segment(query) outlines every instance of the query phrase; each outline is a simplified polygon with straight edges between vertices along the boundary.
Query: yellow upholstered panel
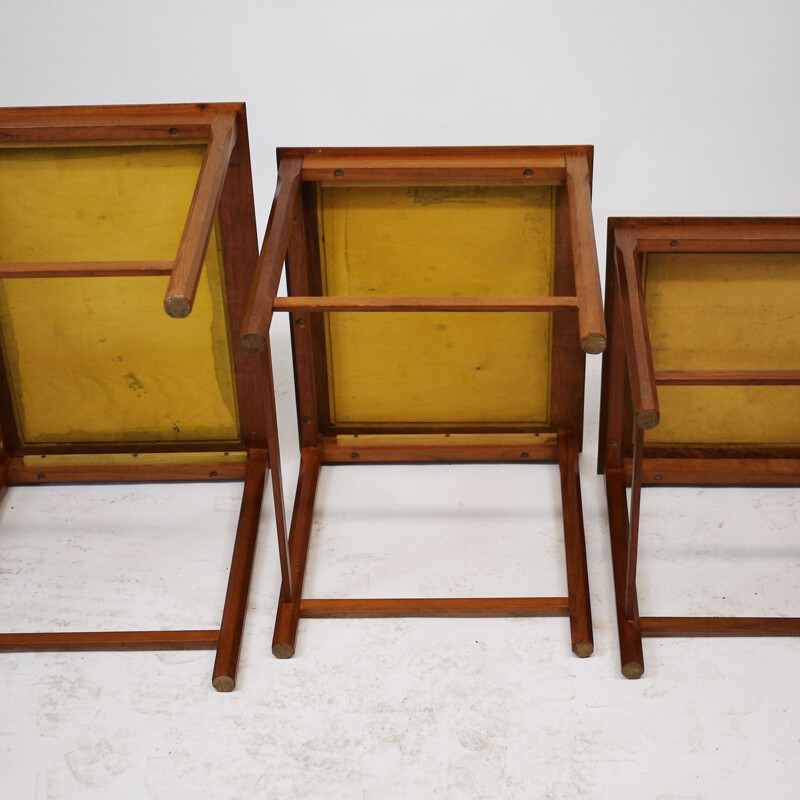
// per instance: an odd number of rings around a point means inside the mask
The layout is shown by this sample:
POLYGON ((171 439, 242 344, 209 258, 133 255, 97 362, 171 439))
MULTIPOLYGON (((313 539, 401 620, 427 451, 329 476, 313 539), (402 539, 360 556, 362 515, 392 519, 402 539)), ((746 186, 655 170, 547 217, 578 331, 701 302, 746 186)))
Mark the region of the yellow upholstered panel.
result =
MULTIPOLYGON (((333 296, 540 296, 553 294, 554 187, 346 187, 324 186, 319 193, 320 244, 325 294, 333 296)), ((328 370, 332 421, 337 423, 430 422, 545 422, 549 421, 551 314, 545 313, 376 312, 327 314, 328 370)))
MULTIPOLYGON (((0 321, 4 354, 21 438, 27 443, 190 440, 238 438, 238 419, 232 368, 219 234, 214 230, 193 311, 187 319, 170 319, 162 308, 168 277, 132 277, 7 279, 0 281, 0 321)), ((204 153, 204 145, 174 146, 126 145, 0 149, 0 261, 174 260, 204 153)))
MULTIPOLYGON (((655 370, 800 370, 800 253, 769 253, 765 254, 651 254, 647 256, 645 287, 648 322, 655 370)), ((778 386, 659 386, 658 391, 662 422, 646 435, 649 442, 746 443, 800 443, 800 387, 778 386)))

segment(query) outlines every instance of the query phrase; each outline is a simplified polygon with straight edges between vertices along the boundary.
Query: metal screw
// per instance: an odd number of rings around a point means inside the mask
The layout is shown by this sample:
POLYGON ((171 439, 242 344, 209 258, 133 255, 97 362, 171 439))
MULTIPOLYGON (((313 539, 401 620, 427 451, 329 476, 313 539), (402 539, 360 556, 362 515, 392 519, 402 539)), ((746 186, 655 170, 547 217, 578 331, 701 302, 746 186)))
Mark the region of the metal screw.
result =
POLYGON ((303 326, 305 325, 305 320, 303 319, 298 319, 296 323, 297 325, 302 327, 303 326))
POLYGON ((179 132, 178 128, 169 128, 169 134, 172 136, 177 136, 179 132))
POLYGON ((46 478, 46 477, 45 473, 39 473, 38 475, 38 479, 42 480, 46 478))
POLYGON ((521 454, 521 458, 527 458, 529 457, 529 453, 527 452, 522 452, 521 454))
POLYGON ((670 242, 670 246, 671 248, 675 248, 678 247, 678 241, 674 240, 670 242))
POLYGON ((210 473, 210 477, 217 477, 217 474, 219 474, 215 471, 211 471, 210 473))
POLYGON ((532 177, 534 173, 532 169, 525 169, 523 173, 524 177, 532 177))
POLYGON ((304 416, 303 421, 304 423, 308 423, 312 421, 312 417, 310 416, 304 416))
POLYGON ((655 480, 657 481, 661 481, 662 479, 662 475, 660 474, 656 474, 655 476, 655 480))
POLYGON ((334 171, 334 176, 337 177, 342 177, 343 175, 343 171, 340 169, 338 169, 334 171))
POLYGON ((133 453, 132 456, 133 458, 137 458, 138 457, 138 453, 133 453))
POLYGON ((612 446, 617 444, 617 440, 615 439, 611 439, 610 441, 610 445, 612 445, 612 446))
POLYGON ((354 452, 350 454, 352 459, 357 459, 359 458, 359 454, 357 452, 354 452))

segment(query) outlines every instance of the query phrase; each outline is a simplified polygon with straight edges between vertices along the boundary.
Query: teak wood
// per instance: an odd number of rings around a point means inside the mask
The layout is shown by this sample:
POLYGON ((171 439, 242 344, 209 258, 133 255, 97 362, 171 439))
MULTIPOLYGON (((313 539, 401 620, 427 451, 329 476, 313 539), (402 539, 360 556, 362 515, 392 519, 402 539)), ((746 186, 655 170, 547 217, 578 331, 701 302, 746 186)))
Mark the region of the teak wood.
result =
POLYGON ((592 654, 593 644, 578 465, 582 439, 585 353, 604 350, 605 331, 591 211, 592 147, 519 147, 515 148, 461 148, 279 149, 278 184, 239 340, 245 352, 259 352, 267 347, 273 313, 290 313, 301 459, 287 555, 281 552, 282 586, 273 641, 273 655, 285 659, 294 655, 300 618, 418 616, 569 616, 573 651, 582 658, 592 654), (302 597, 319 473, 323 465, 400 463, 543 462, 560 466, 568 597, 327 599, 302 597), (288 297, 276 296, 285 259, 288 297))
POLYGON ((258 257, 248 139, 244 104, 223 104, 7 109, 0 111, 0 192, 7 215, 17 214, 0 240, 0 295, 3 353, 0 365, 0 410, 2 490, 15 484, 139 481, 243 481, 244 487, 225 601, 218 630, 0 633, 0 650, 114 650, 209 649, 217 652, 211 681, 220 692, 234 689, 267 468, 273 461, 269 446, 275 422, 263 398, 271 396, 268 351, 254 356, 230 345, 245 320, 245 305, 258 257), (56 343, 29 322, 58 312, 65 307, 64 341, 56 343), (57 379, 57 391, 40 409, 42 392, 52 392, 48 370, 59 367, 58 360, 69 361, 75 380, 57 379), (27 216, 16 193, 24 193, 38 217, 27 216))
POLYGON ((797 406, 800 377, 800 311, 800 219, 675 218, 613 218, 609 220, 605 312, 609 337, 603 363, 598 471, 605 475, 622 671, 627 678, 639 678, 644 672, 642 636, 800 636, 800 618, 678 617, 640 616, 637 594, 637 559, 641 500, 642 486, 800 486, 800 429, 797 406), (632 488, 629 508, 625 487, 632 488))

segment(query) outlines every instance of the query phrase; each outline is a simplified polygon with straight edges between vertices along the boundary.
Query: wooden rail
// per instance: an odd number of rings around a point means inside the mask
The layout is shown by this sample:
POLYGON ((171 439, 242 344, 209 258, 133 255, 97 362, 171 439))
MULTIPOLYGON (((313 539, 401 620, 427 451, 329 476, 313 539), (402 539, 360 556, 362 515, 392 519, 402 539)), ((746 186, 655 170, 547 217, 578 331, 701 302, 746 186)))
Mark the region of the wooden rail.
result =
POLYGON ((573 309, 578 307, 577 298, 571 297, 312 297, 276 297, 273 306, 274 311, 297 312, 336 311, 395 312, 459 311, 512 312, 532 311, 547 312, 556 310, 573 309))
POLYGON ((655 372, 655 382, 660 385, 800 385, 800 370, 665 370, 655 372))
POLYGON ((534 598, 414 598, 380 599, 303 599, 300 604, 300 618, 374 618, 397 617, 478 617, 567 616, 569 612, 569 603, 567 597, 538 597, 534 598))
POLYGON ((124 277, 158 276, 171 274, 174 262, 168 261, 84 261, 82 262, 10 262, 0 263, 0 279, 15 278, 45 278, 104 277, 112 276, 124 277))

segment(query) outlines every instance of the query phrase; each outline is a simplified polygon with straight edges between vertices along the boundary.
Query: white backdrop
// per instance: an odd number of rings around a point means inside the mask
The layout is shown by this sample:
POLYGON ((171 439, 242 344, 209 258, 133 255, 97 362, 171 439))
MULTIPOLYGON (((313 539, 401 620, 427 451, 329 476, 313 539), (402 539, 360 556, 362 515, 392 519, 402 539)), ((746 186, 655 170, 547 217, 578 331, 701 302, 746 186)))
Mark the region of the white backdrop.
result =
MULTIPOLYGON (((600 359, 589 359, 583 483, 597 650, 592 660, 577 662, 563 643, 568 632, 552 623, 361 622, 308 624, 293 662, 277 662, 268 654, 278 570, 267 502, 237 691, 224 697, 212 693, 209 654, 27 655, 0 657, 0 765, 6 798, 22 798, 427 798, 720 797, 791 796, 799 776, 795 640, 725 641, 646 643, 647 676, 635 684, 620 678, 601 483, 593 473, 600 359)), ((602 269, 608 215, 800 215, 800 2, 783 2, 377 2, 109 1, 0 0, 0 106, 246 101, 260 238, 275 184, 275 146, 595 144, 594 215, 602 269)), ((104 488, 13 490, 3 508, 0 541, 16 532, 13 513, 28 504, 18 529, 27 535, 69 523, 92 527, 105 512, 110 564, 123 537, 116 526, 142 512, 149 526, 178 495, 191 509, 204 498, 214 504, 213 522, 236 519, 239 487, 108 489, 104 488)), ((470 473, 462 482, 437 471, 441 485, 400 472, 352 485, 358 470, 344 470, 336 495, 323 485, 335 518, 339 502, 356 551, 382 526, 403 545, 409 529, 380 516, 379 502, 350 518, 347 504, 383 491, 401 476, 418 503, 411 517, 435 531, 496 473, 470 473)), ((681 512, 681 493, 646 501, 643 531, 666 521, 668 537, 701 525, 716 532, 720 496, 700 493, 694 518, 681 512)), ((470 517, 476 541, 497 528, 497 505, 530 517, 527 476, 512 466, 470 517)), ((291 374, 283 320, 274 333, 288 495, 292 493, 296 463, 291 374)), ((785 493, 770 529, 788 531, 776 609, 796 590, 796 492, 785 493)), ((764 519, 757 511, 767 494, 725 495, 725 506, 742 548, 764 519)), ((222 596, 228 542, 207 551, 208 581, 188 595, 187 626, 204 599, 222 596)), ((403 572, 383 557, 360 563, 323 543, 321 554, 343 569, 344 580, 403 572)), ((0 552, 0 572, 9 582, 19 560, 44 558, 13 543, 0 552)), ((19 625, 41 624, 53 603, 45 581, 38 591, 44 611, 19 625)), ((552 475, 539 491, 548 506, 559 490, 552 475)), ((189 539, 199 548, 203 514, 196 511, 189 539)), ((23 607, 21 596, 0 605, 14 621, 23 607)), ((402 517, 407 499, 398 491, 386 500, 402 517)), ((698 579, 666 572, 666 583, 698 579)), ((201 575, 204 561, 195 555, 190 568, 201 575)))
POLYGON ((0 24, 0 103, 5 106, 243 100, 247 102, 259 218, 264 225, 274 182, 274 148, 279 145, 429 145, 591 143, 596 146, 594 204, 599 240, 608 214, 792 215, 800 212, 800 158, 797 153, 800 6, 795 2, 581 2, 325 2, 174 2, 42 2, 38 0, 3 0, 0 24))

